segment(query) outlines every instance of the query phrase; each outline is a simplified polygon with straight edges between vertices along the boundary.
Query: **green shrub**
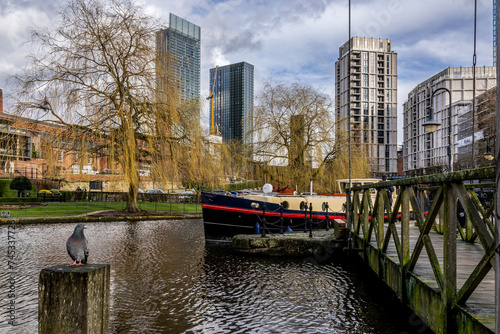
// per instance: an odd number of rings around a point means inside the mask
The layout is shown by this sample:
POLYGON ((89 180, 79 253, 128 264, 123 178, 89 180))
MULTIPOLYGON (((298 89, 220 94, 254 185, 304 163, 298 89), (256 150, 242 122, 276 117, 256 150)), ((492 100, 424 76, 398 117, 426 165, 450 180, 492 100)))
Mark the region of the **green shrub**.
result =
POLYGON ((3 197, 1 198, 0 199, 0 203, 41 203, 41 201, 39 198, 35 197, 3 197))
MULTIPOLYGON (((7 198, 17 197, 17 190, 11 188, 10 186, 13 179, 0 179, 0 197, 9 197, 7 198)), ((29 181, 31 185, 33 190, 29 191, 26 192, 26 195, 30 197, 36 197, 37 196, 34 185, 31 181, 29 181)))
POLYGON ((49 190, 53 193, 52 194, 56 195, 60 195, 62 193, 57 189, 51 189, 49 190))
POLYGON ((72 198, 73 191, 60 191, 60 192, 62 195, 62 201, 67 202, 71 200, 72 198))
POLYGON ((17 176, 11 181, 10 185, 10 189, 21 191, 26 190, 24 191, 33 189, 33 185, 30 180, 27 177, 23 176, 17 176))
POLYGON ((12 190, 10 189, 10 185, 11 179, 0 179, 0 196, 3 197, 13 197, 17 196, 17 191, 12 190))

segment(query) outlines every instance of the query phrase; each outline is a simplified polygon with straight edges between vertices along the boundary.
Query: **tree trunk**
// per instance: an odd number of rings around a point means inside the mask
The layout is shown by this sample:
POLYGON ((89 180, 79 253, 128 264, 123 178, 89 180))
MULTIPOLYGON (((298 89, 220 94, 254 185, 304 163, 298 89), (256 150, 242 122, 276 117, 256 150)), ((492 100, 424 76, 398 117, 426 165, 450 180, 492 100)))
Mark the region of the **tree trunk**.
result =
POLYGON ((124 209, 128 212, 136 212, 140 211, 140 210, 137 204, 137 188, 136 186, 134 190, 134 185, 130 182, 129 189, 129 190, 127 194, 127 202, 126 209, 124 209))
POLYGON ((128 180, 129 184, 129 190, 127 196, 127 201, 126 212, 136 212, 140 211, 140 210, 137 204, 137 194, 139 186, 139 179, 138 175, 136 155, 137 149, 137 141, 134 130, 132 122, 128 121, 124 121, 125 125, 124 128, 125 142, 123 146, 123 156, 121 160, 123 161, 122 166, 124 167, 124 171, 125 175, 128 180))

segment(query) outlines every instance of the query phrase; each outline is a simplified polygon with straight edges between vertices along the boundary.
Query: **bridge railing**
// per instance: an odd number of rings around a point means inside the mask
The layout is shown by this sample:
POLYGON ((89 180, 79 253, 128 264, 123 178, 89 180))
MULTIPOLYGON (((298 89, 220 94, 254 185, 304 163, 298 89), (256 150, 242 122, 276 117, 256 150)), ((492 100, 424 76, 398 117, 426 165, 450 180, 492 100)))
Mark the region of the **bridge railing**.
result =
POLYGON ((353 188, 351 212, 351 221, 348 225, 349 233, 363 244, 373 243, 382 254, 386 253, 392 238, 403 273, 412 272, 425 247, 434 276, 444 300, 452 308, 464 304, 494 265, 494 227, 492 221, 496 172, 494 167, 485 168, 382 182, 353 188), (472 243, 479 243, 484 251, 484 255, 463 285, 457 288, 457 232, 463 240, 472 243), (433 228, 443 235, 443 267, 441 265, 429 235, 433 228), (386 190, 388 186, 397 187, 398 193, 392 209, 389 204, 389 200, 386 190), (419 231, 418 240, 410 250, 410 224, 417 226, 419 231), (376 197, 370 196, 370 189, 376 189, 376 197))

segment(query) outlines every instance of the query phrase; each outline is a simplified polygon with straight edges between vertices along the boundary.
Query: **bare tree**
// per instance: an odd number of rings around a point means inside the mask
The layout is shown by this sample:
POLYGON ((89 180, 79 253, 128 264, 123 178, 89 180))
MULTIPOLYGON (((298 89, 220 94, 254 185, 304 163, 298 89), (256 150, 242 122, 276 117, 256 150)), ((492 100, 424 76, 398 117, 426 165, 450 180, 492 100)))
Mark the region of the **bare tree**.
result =
POLYGON ((305 187, 311 177, 315 177, 318 172, 331 157, 334 153, 334 124, 331 98, 305 83, 277 84, 266 82, 262 91, 258 98, 258 105, 254 111, 255 119, 253 132, 255 155, 256 159, 265 161, 267 173, 272 173, 273 180, 283 185, 305 187), (281 165, 281 168, 274 168, 273 165, 281 165))
POLYGON ((159 22, 147 15, 142 7, 131 0, 72 0, 61 14, 61 19, 54 30, 34 30, 31 41, 39 45, 38 51, 31 55, 31 62, 22 75, 17 77, 20 88, 18 93, 17 114, 43 119, 64 127, 65 131, 58 133, 61 143, 72 144, 67 150, 100 150, 102 154, 107 154, 112 162, 116 160, 122 168, 129 187, 126 211, 138 211, 137 192, 139 187, 138 162, 145 153, 159 159, 170 159, 170 165, 175 166, 176 159, 173 148, 185 135, 182 129, 177 131, 180 108, 176 87, 169 82, 168 69, 155 66, 157 57, 155 45, 155 34, 160 28, 159 22), (165 82, 159 86, 156 73, 163 71, 165 82), (150 143, 147 147, 137 147, 140 141, 150 143))

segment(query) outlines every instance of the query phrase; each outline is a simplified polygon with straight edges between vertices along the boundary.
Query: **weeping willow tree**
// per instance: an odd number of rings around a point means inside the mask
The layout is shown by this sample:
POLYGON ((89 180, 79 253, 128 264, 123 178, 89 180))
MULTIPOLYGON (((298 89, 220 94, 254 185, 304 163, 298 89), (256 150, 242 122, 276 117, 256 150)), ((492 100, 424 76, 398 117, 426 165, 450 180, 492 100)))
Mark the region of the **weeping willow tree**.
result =
POLYGON ((253 133, 255 140, 255 157, 262 162, 268 180, 278 185, 296 188, 301 190, 307 188, 310 178, 316 178, 335 152, 333 125, 333 103, 329 96, 304 83, 278 84, 267 82, 258 98, 258 105, 254 113, 255 117, 253 133))
POLYGON ((223 176, 223 160, 221 154, 221 145, 210 142, 210 136, 204 136, 202 131, 195 131, 190 135, 189 145, 182 150, 183 153, 179 160, 179 173, 183 184, 186 188, 196 190, 198 201, 199 202, 202 190, 215 189, 220 187, 223 176))
MULTIPOLYGON (((348 134, 337 130, 334 148, 334 153, 329 160, 325 162, 324 167, 317 175, 318 181, 318 192, 339 192, 337 180, 342 179, 348 179, 349 175, 349 161, 348 134)), ((353 142, 351 149, 351 178, 365 178, 370 177, 370 161, 368 157, 366 145, 353 142)))
POLYGON ((137 193, 139 186, 138 163, 147 155, 153 158, 158 166, 169 166, 175 176, 178 158, 174 147, 186 136, 182 126, 178 126, 180 109, 178 95, 172 77, 173 69, 157 65, 155 35, 161 27, 160 23, 145 13, 145 9, 131 0, 72 0, 61 14, 53 30, 36 30, 32 32, 32 41, 39 49, 31 55, 31 60, 23 73, 16 77, 19 87, 16 111, 18 115, 44 120, 64 130, 53 131, 49 144, 67 152, 78 152, 81 159, 87 153, 106 155, 111 169, 115 163, 121 167, 128 186, 126 211, 139 211, 137 204, 137 193), (157 77, 165 78, 162 84, 158 84, 157 77))
MULTIPOLYGON (((274 186, 282 188, 286 187, 296 189, 300 192, 309 190, 310 179, 314 179, 314 191, 329 193, 336 191, 336 180, 348 177, 348 169, 349 163, 347 134, 338 134, 335 139, 334 132, 335 126, 332 101, 329 96, 306 84, 301 83, 283 84, 274 84, 268 81, 258 99, 258 106, 255 112, 255 119, 253 133, 255 140, 255 158, 260 161, 268 182, 272 182, 274 186)), ((366 149, 362 146, 353 146, 351 159, 352 167, 352 176, 361 178, 369 176, 369 166, 366 149)))
POLYGON ((226 142, 221 145, 221 153, 222 169, 225 180, 232 181, 238 181, 249 180, 254 177, 253 173, 254 165, 252 158, 251 145, 246 145, 240 140, 235 139, 226 142))

